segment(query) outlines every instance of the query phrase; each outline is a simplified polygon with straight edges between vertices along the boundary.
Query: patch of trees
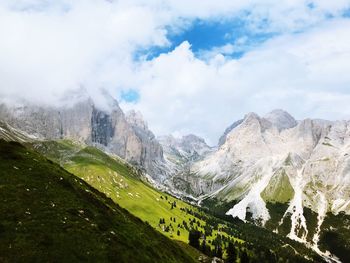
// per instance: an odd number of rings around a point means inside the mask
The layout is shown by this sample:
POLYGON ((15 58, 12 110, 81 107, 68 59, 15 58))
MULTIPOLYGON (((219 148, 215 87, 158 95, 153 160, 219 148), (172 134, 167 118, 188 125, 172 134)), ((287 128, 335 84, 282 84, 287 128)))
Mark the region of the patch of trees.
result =
POLYGON ((197 249, 199 249, 200 243, 199 238, 200 240, 201 234, 198 230, 191 229, 189 232, 189 245, 197 249))

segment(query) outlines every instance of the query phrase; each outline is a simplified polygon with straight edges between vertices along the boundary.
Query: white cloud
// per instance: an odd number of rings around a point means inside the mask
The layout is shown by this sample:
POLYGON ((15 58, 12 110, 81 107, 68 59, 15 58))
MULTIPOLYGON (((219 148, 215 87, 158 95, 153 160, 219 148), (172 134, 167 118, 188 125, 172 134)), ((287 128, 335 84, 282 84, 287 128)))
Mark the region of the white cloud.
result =
MULTIPOLYGON (((124 79, 130 77, 133 62, 132 57, 134 51, 140 46, 159 45, 164 45, 168 43, 164 31, 161 27, 164 22, 158 19, 149 8, 131 7, 100 1, 75 1, 67 4, 66 9, 45 9, 41 11, 27 9, 20 11, 0 6, 0 67, 1 93, 7 95, 20 95, 32 100, 42 101, 41 95, 50 102, 55 102, 59 96, 68 90, 77 88, 82 85, 92 92, 102 86, 107 88, 124 84, 124 79)), ((28 8, 28 3, 23 6, 28 8)))
POLYGON ((51 1, 39 0, 2 0, 0 6, 0 96, 5 97, 21 97, 39 103, 57 103, 59 98, 68 91, 83 86, 96 97, 101 86, 116 95, 121 89, 134 88, 140 91, 140 101, 135 106, 142 110, 150 125, 157 134, 175 132, 180 133, 195 132, 214 142, 226 126, 248 111, 264 112, 276 107, 286 108, 300 118, 306 116, 334 118, 349 115, 350 111, 344 98, 348 97, 349 79, 349 21, 338 18, 350 5, 350 1, 302 0, 285 1, 263 0, 238 1, 216 0, 191 1, 187 0, 122 0, 118 1, 64 0, 51 1), (204 59, 195 58, 189 44, 185 42, 172 52, 160 56, 151 61, 134 61, 134 55, 137 50, 148 47, 169 45, 167 31, 182 31, 195 19, 228 20, 237 16, 249 23, 251 30, 278 32, 283 35, 251 50, 240 60, 232 60, 219 54, 233 52, 235 48, 244 49, 244 42, 215 49, 204 59), (289 35, 295 31, 305 31, 297 35, 289 35), (333 22, 326 21, 329 16, 335 17, 333 22), (312 2, 313 8, 307 7, 312 2))
POLYGON ((275 108, 282 108, 288 110, 298 118, 319 117, 334 119, 350 117, 350 107, 348 106, 350 78, 348 71, 350 67, 350 20, 339 20, 325 23, 316 29, 296 35, 288 35, 277 37, 267 42, 258 48, 246 54, 239 60, 225 59, 222 55, 218 55, 209 61, 203 61, 195 57, 191 51, 189 43, 184 42, 173 51, 144 64, 139 73, 139 88, 141 96, 140 100, 136 107, 143 112, 156 133, 160 134, 172 132, 183 133, 194 132, 206 137, 213 144, 228 125, 248 112, 253 111, 263 114, 275 108))

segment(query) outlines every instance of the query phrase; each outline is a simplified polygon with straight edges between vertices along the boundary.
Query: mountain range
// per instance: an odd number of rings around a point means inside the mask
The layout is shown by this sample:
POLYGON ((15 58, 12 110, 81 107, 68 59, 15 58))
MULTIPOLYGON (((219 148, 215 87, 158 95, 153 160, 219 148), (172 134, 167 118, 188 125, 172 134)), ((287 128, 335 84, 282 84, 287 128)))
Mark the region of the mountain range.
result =
POLYGON ((8 129, 1 128, 0 133, 1 137, 19 135, 14 139, 21 141, 52 141, 64 139, 96 147, 106 153, 124 160, 141 172, 150 183, 159 188, 204 207, 211 209, 222 207, 221 216, 227 216, 260 226, 299 242, 312 249, 328 261, 344 260, 344 255, 350 251, 350 231, 348 225, 350 218, 350 121, 331 121, 315 119, 296 120, 288 113, 282 110, 275 110, 262 117, 254 113, 249 113, 229 126, 220 138, 217 146, 213 147, 208 146, 204 139, 192 134, 177 138, 170 135, 157 137, 149 130, 140 112, 131 111, 125 114, 114 99, 106 94, 107 109, 101 109, 90 97, 85 97, 77 102, 64 106, 41 106, 24 103, 18 105, 0 104, 0 119, 8 129), (337 243, 343 242, 341 249, 332 247, 327 240, 330 234, 334 234, 337 243))

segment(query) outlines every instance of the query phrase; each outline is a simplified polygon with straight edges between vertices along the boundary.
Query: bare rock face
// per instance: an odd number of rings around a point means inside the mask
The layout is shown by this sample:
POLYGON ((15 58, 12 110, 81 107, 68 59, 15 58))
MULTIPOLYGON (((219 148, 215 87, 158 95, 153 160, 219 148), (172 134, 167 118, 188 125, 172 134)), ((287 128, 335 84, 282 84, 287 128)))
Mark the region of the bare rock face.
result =
POLYGON ((228 128, 224 135, 225 141, 217 150, 194 162, 187 168, 187 172, 179 172, 177 176, 179 185, 186 186, 181 189, 201 200, 211 198, 224 202, 234 201, 232 206, 225 214, 244 220, 252 220, 258 224, 264 225, 275 216, 279 225, 284 224, 287 230, 287 237, 306 244, 322 256, 328 259, 334 257, 327 252, 322 252, 318 246, 323 229, 323 223, 330 214, 350 214, 350 121, 331 121, 306 119, 298 122, 286 112, 277 109, 262 118, 254 113, 249 113, 242 120, 228 128), (273 207, 273 203, 284 204, 285 210, 277 218, 273 207), (307 212, 311 210, 317 215, 316 225, 309 218, 307 212))
POLYGON ((218 145, 220 146, 224 144, 226 141, 227 135, 235 128, 240 125, 243 121, 243 119, 242 119, 240 120, 239 120, 235 122, 227 128, 226 129, 224 132, 224 133, 219 139, 218 145))
POLYGON ((192 134, 188 134, 180 138, 176 138, 171 135, 158 137, 158 139, 164 150, 164 156, 167 166, 168 175, 167 178, 167 183, 171 189, 180 192, 189 194, 196 196, 205 192, 212 187, 212 180, 208 181, 202 178, 199 178, 191 174, 191 166, 197 161, 201 160, 210 153, 214 151, 214 148, 207 145, 204 139, 192 134))
POLYGON ((163 156, 163 148, 157 140, 152 132, 148 128, 148 126, 140 112, 131 111, 127 113, 126 118, 127 123, 129 124, 132 130, 136 135, 139 140, 142 147, 139 152, 140 152, 138 163, 140 163, 142 167, 152 175, 155 180, 159 182, 163 182, 166 178, 167 172, 165 168, 165 162, 163 156))
POLYGON ((204 139, 192 134, 191 134, 180 137, 182 138, 176 138, 171 135, 158 137, 159 142, 161 143, 164 149, 166 156, 169 156, 169 158, 178 163, 178 158, 183 158, 188 161, 194 161, 199 159, 205 155, 213 150, 213 148, 207 145, 204 139))
POLYGON ((8 123, 15 128, 42 139, 52 140, 65 138, 74 140, 101 147, 108 151, 117 155, 131 163, 143 169, 153 177, 158 178, 161 172, 158 166, 163 161, 163 155, 162 148, 146 125, 141 125, 141 122, 132 122, 131 119, 126 117, 116 101, 108 97, 108 106, 109 110, 102 110, 97 107, 91 99, 87 98, 71 105, 64 107, 57 107, 39 106, 27 104, 19 106, 0 105, 0 119, 8 123))
MULTIPOLYGON (((225 142, 217 151, 192 165, 191 173, 199 182, 204 179, 207 183, 206 196, 214 196, 219 199, 227 201, 235 200, 239 202, 226 213, 244 220, 247 212, 253 213, 253 219, 259 220, 263 223, 269 220, 270 216, 265 202, 280 202, 290 204, 285 214, 290 214, 292 219, 292 227, 289 237, 300 241, 305 241, 305 236, 297 234, 296 228, 305 228, 303 212, 303 207, 307 207, 320 215, 320 225, 326 213, 330 212, 336 214, 342 211, 350 214, 350 121, 331 121, 307 119, 297 122, 286 112, 277 109, 263 118, 253 113, 247 114, 241 123, 227 134, 225 142)), ((202 193, 201 185, 195 182, 192 186, 192 192, 202 193)))
POLYGON ((283 110, 279 109, 277 109, 272 111, 265 116, 264 115, 264 119, 268 120, 273 125, 279 130, 287 129, 295 127, 297 125, 297 121, 287 112, 283 110))

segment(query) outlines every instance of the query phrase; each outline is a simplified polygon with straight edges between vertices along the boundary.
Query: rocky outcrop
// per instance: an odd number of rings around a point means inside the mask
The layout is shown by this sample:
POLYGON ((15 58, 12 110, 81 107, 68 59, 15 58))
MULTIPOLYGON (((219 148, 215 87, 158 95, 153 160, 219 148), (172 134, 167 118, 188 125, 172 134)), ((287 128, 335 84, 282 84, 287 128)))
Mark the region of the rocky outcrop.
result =
POLYGON ((142 146, 139 162, 141 166, 153 176, 153 178, 159 182, 164 182, 167 176, 168 172, 165 165, 165 161, 163 157, 163 151, 162 147, 155 137, 155 136, 148 128, 148 126, 140 112, 131 111, 126 114, 126 119, 128 123, 140 141, 142 146))
POLYGON ((168 174, 167 179, 167 183, 173 190, 197 196, 206 192, 211 186, 213 182, 204 180, 205 179, 198 180, 198 177, 191 175, 191 168, 194 162, 201 160, 210 153, 214 151, 214 148, 207 145, 204 139, 192 134, 189 135, 186 135, 180 138, 176 138, 171 135, 158 137, 158 141, 160 142, 164 150, 164 157, 167 164, 167 168, 168 174))
POLYGON ((240 125, 243 121, 243 119, 239 120, 235 122, 227 128, 226 129, 224 132, 224 134, 219 138, 218 145, 219 146, 223 145, 226 141, 226 138, 229 133, 235 128, 240 125))
POLYGON ((263 117, 267 120, 280 131, 284 129, 289 129, 294 127, 298 124, 296 120, 287 112, 283 110, 279 109, 277 109, 272 111, 263 117))
POLYGON ((161 176, 162 172, 159 168, 164 161, 163 157, 162 148, 146 125, 141 125, 140 122, 132 121, 130 116, 126 117, 116 101, 108 97, 107 101, 108 105, 108 110, 102 110, 97 107, 92 99, 86 98, 69 106, 59 107, 40 106, 27 104, 12 106, 0 104, 0 119, 8 123, 15 128, 42 139, 52 140, 65 138, 74 140, 101 147, 108 151, 117 155, 131 163, 143 169, 153 177, 157 179, 161 176))

